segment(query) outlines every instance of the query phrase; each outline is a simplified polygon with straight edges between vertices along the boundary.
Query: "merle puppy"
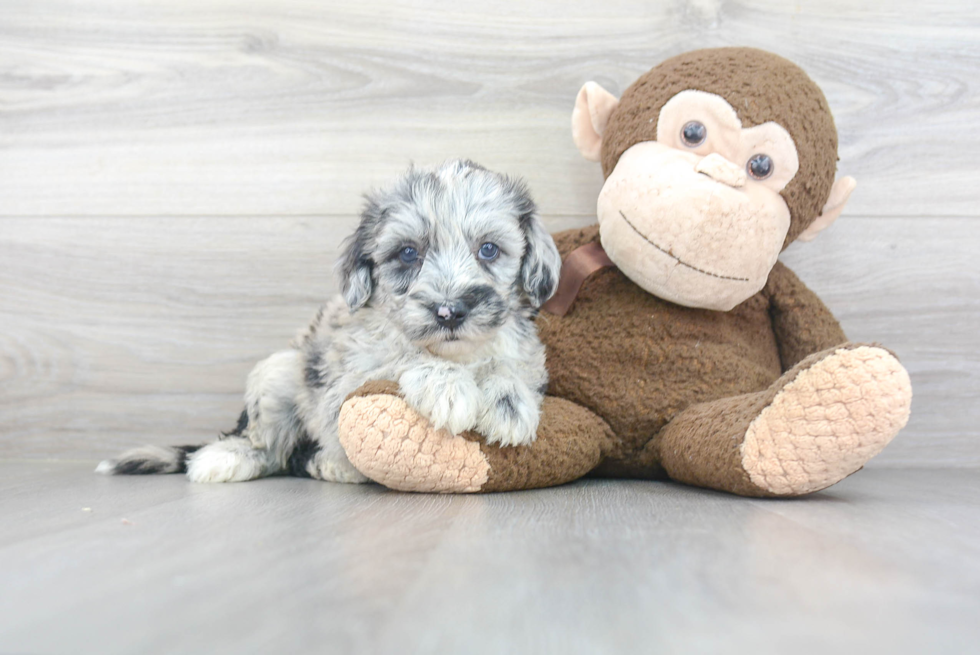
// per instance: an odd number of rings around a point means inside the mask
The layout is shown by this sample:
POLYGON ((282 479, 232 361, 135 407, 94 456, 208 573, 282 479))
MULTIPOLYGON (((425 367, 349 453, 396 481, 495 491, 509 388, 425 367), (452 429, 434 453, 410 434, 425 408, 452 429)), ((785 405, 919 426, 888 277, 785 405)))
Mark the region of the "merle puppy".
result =
POLYGON ((538 307, 555 292, 561 261, 553 240, 544 228, 524 184, 467 161, 454 160, 432 170, 412 169, 391 187, 368 195, 358 228, 346 242, 339 266, 343 295, 324 306, 290 347, 260 362, 248 376, 244 410, 235 430, 204 446, 140 447, 99 465, 96 471, 109 474, 185 473, 196 482, 244 481, 281 472, 343 483, 367 481, 348 461, 337 437, 338 413, 346 397, 368 380, 397 380, 408 403, 437 426, 455 434, 474 429, 492 443, 521 446, 534 440, 547 379, 544 350, 532 323, 538 307))

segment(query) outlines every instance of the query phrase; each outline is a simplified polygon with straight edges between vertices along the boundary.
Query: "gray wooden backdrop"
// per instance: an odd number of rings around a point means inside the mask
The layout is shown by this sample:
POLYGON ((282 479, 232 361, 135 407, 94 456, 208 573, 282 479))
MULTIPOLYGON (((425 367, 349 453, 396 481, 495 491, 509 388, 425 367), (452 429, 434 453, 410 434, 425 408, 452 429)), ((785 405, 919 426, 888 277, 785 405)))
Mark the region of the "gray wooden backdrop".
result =
POLYGON ((835 113, 841 136, 840 172, 858 177, 859 187, 840 222, 813 243, 794 245, 782 257, 834 310, 852 339, 881 341, 896 351, 911 372, 915 394, 911 425, 871 466, 975 466, 980 464, 980 355, 977 351, 980 307, 980 3, 958 2, 801 2, 480 0, 316 2, 312 0, 0 0, 0 458, 94 459, 138 443, 195 442, 233 425, 245 376, 255 361, 285 344, 335 287, 331 272, 339 242, 354 223, 363 190, 390 178, 408 166, 462 155, 527 179, 552 230, 591 223, 602 174, 577 154, 569 135, 570 106, 581 83, 595 79, 617 95, 645 70, 668 56, 699 47, 749 44, 795 59, 821 84, 835 113))

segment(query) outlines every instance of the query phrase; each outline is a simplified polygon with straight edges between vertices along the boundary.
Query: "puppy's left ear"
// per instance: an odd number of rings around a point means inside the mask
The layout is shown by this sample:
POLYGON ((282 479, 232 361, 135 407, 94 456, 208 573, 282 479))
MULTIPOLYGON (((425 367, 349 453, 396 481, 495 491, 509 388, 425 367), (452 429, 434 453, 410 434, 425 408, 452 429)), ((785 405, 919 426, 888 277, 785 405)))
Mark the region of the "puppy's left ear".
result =
POLYGON ((539 307, 555 293, 562 264, 560 255, 553 239, 546 229, 538 215, 533 202, 527 197, 528 211, 521 214, 520 221, 525 234, 525 250, 521 265, 521 277, 523 288, 534 307, 539 307))
POLYGON ((373 292, 374 286, 373 271, 374 263, 370 255, 377 225, 381 219, 383 212, 375 199, 369 197, 361 216, 361 221, 354 233, 344 241, 342 255, 338 263, 337 269, 341 282, 343 296, 352 313, 366 304, 373 292))

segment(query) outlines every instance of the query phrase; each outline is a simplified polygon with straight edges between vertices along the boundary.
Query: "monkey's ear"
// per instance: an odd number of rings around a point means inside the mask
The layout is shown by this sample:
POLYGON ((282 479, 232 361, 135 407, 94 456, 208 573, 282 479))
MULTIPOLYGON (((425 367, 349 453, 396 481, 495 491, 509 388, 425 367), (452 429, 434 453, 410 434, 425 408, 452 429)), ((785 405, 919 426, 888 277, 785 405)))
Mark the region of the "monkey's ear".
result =
POLYGON ((620 101, 594 81, 589 81, 579 91, 572 114, 572 137, 582 156, 591 161, 599 161, 603 134, 607 123, 610 116, 620 101))
POLYGON ((838 180, 833 184, 829 198, 823 209, 822 213, 798 236, 796 240, 807 242, 811 241, 823 230, 833 223, 840 215, 857 184, 853 177, 847 176, 838 180))

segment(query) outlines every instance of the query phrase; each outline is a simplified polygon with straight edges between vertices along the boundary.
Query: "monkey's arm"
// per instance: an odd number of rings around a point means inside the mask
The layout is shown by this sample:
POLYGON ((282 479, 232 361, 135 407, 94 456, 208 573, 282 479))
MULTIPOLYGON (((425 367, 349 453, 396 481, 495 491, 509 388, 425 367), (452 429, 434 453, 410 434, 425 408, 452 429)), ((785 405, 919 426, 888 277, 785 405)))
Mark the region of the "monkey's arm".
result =
POLYGON ((791 270, 778 261, 771 272, 767 283, 763 290, 770 302, 769 312, 779 349, 782 367, 785 372, 809 355, 846 342, 847 338, 837 320, 816 294, 807 288, 791 270))
POLYGON ((489 444, 472 431, 455 437, 445 430, 436 430, 401 398, 396 382, 368 382, 348 397, 341 409, 338 424, 338 437, 349 459, 359 471, 374 481, 394 489, 419 492, 464 493, 520 490, 559 485, 582 477, 594 469, 618 442, 607 423, 587 409, 561 398, 545 397, 536 439, 529 445, 504 447, 489 444))

